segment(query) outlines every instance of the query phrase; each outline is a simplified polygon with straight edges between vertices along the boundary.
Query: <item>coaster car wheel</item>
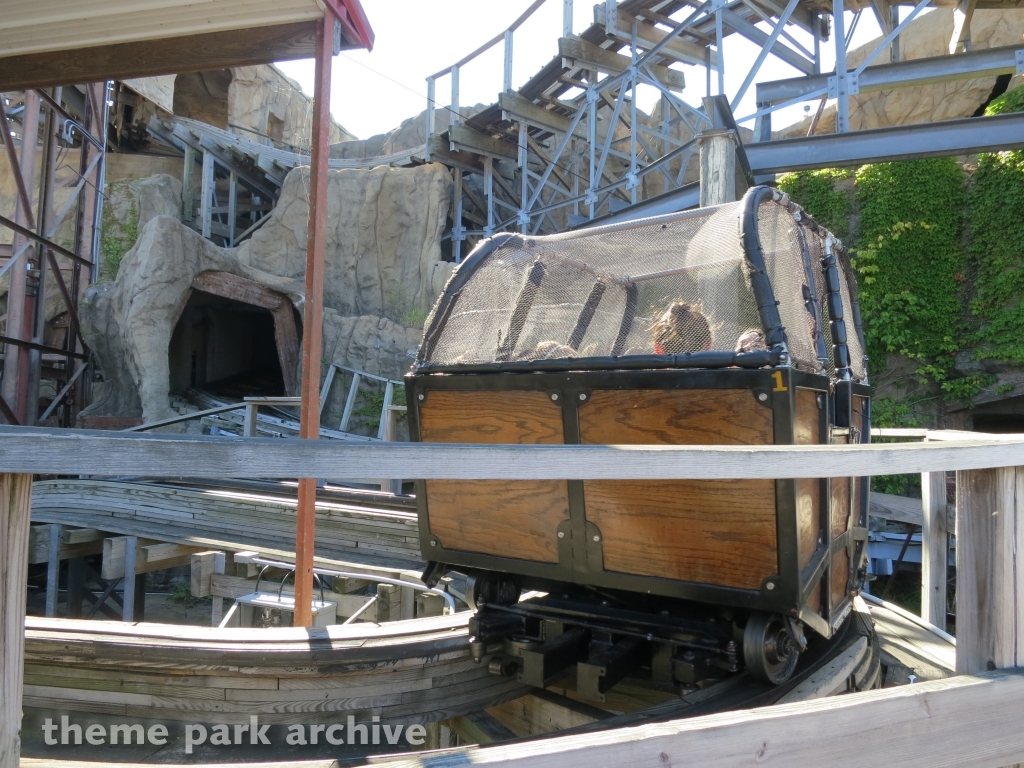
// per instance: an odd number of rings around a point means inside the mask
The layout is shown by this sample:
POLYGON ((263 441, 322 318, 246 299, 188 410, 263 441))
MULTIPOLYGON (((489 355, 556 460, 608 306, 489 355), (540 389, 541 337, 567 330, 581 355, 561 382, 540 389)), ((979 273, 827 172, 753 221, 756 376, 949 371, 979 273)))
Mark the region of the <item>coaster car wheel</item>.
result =
POLYGON ((484 605, 488 604, 499 605, 512 605, 518 602, 521 592, 521 587, 515 579, 498 573, 476 572, 467 576, 466 593, 467 602, 472 610, 478 610, 484 605))
POLYGON ((744 631, 743 646, 744 659, 748 673, 759 680, 777 685, 783 683, 791 677, 796 667, 799 655, 799 646, 790 633, 785 621, 780 615, 755 612, 749 617, 744 631))

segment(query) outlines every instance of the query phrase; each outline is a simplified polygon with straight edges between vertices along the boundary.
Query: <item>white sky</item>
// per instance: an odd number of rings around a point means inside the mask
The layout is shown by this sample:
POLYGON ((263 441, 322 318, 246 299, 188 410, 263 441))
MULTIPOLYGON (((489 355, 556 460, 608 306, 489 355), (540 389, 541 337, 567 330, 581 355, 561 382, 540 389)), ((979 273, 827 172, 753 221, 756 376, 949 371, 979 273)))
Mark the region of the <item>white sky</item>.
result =
MULTIPOLYGON (((500 3, 489 0, 363 0, 363 5, 376 36, 374 51, 347 51, 335 58, 332 71, 331 110, 336 120, 361 139, 390 130, 426 107, 426 76, 447 67, 507 28, 530 4, 530 0, 510 0, 500 3)), ((555 56, 562 27, 562 2, 548 0, 514 34, 513 87, 518 87, 555 56)), ((502 86, 502 43, 460 70, 460 104, 493 103, 502 86)), ((726 67, 726 94, 732 99, 761 49, 737 35, 730 35, 724 43, 726 67)), ((685 101, 697 106, 706 92, 706 76, 703 68, 675 65, 685 72, 687 88, 682 95, 685 101)), ((312 93, 313 65, 311 60, 278 63, 280 69, 299 82, 308 93, 312 93)), ((799 71, 769 55, 758 80, 771 80, 799 76, 799 71)), ((864 12, 855 31, 852 49, 881 34, 872 13, 864 12)), ((593 5, 577 0, 574 13, 574 32, 579 33, 593 21, 593 5)), ((773 129, 797 121, 805 114, 801 104, 773 116, 773 129)), ((638 92, 638 107, 648 112, 658 98, 654 89, 644 85, 638 92)), ((752 85, 735 113, 739 118, 754 112, 754 89, 752 85)), ((438 80, 437 103, 450 104, 450 78, 438 80)), ((822 44, 823 71, 830 71, 835 64, 831 41, 822 44)), ((790 26, 787 31, 807 49, 813 51, 812 37, 790 26)), ((846 13, 846 30, 853 19, 852 13, 846 13)), ((718 76, 713 76, 713 90, 718 76)))

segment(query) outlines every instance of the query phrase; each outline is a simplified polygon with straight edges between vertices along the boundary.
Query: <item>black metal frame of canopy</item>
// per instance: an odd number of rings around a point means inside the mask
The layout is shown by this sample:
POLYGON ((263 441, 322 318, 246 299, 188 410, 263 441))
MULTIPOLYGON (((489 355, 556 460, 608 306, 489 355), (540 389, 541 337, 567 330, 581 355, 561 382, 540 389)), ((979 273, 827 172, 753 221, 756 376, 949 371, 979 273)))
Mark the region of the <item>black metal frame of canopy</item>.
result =
MULTIPOLYGON (((856 524, 838 536, 833 536, 829 515, 822 513, 819 544, 806 567, 799 568, 795 478, 775 480, 778 572, 765 579, 757 591, 609 571, 604 568, 602 534, 586 517, 583 481, 568 480, 569 516, 559 527, 558 562, 551 564, 471 552, 441 541, 430 529, 429 502, 424 481, 417 481, 416 493, 423 560, 458 568, 477 569, 518 576, 524 587, 549 591, 561 584, 580 584, 778 613, 800 619, 821 635, 828 637, 851 607, 849 592, 855 587, 866 541, 867 517, 867 478, 857 478, 861 493, 850 495, 851 513, 856 524), (832 558, 844 548, 848 551, 847 598, 836 606, 831 606, 832 558), (815 589, 822 589, 821 615, 806 606, 815 589), (859 498, 859 509, 852 507, 859 498)), ((749 370, 731 368, 722 370, 575 371, 559 373, 448 375, 409 374, 406 380, 412 441, 420 441, 420 409, 435 391, 544 391, 561 407, 565 443, 580 444, 579 409, 586 406, 593 390, 627 390, 748 389, 754 402, 773 411, 774 445, 795 444, 796 389, 807 389, 819 393, 819 441, 829 443, 836 412, 836 392, 828 377, 785 368, 749 370)), ((832 480, 820 480, 821 510, 828 509, 832 480)), ((866 385, 852 384, 852 394, 869 403, 870 390, 866 385)), ((866 442, 871 430, 865 427, 859 439, 866 442)), ((870 413, 864 413, 864 424, 869 425, 870 413)))

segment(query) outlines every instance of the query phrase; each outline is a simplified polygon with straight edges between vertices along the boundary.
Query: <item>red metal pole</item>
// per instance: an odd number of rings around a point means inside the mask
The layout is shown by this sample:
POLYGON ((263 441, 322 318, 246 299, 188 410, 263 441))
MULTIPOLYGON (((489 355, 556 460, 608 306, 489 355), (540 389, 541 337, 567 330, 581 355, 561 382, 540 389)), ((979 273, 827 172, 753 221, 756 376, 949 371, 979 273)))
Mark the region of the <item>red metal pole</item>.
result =
MULTIPOLYGON (((328 161, 330 129, 330 84, 333 53, 335 19, 328 6, 322 21, 317 24, 310 178, 302 363, 300 438, 317 439, 319 435, 319 411, 322 332, 328 161)), ((314 562, 316 478, 301 478, 299 482, 296 533, 295 607, 294 627, 309 627, 312 622, 311 608, 314 562)))

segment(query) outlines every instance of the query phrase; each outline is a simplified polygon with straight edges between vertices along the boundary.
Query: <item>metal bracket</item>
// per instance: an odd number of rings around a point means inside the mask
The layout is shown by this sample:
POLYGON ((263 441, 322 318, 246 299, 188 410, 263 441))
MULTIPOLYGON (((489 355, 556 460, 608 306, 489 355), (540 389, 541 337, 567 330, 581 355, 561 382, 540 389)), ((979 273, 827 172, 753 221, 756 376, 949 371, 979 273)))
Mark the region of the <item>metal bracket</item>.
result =
POLYGON ((530 222, 530 217, 525 210, 520 209, 517 213, 517 223, 520 225, 528 225, 530 222))
POLYGON ((855 95, 859 94, 859 76, 854 72, 847 72, 841 85, 839 81, 839 76, 833 75, 828 77, 827 81, 828 85, 828 97, 833 99, 839 97, 841 90, 844 95, 855 95))
POLYGON ((626 182, 625 187, 628 191, 638 187, 640 183, 639 179, 636 173, 628 173, 625 178, 626 178, 626 182))
POLYGON ((1019 75, 1024 74, 1024 48, 1015 50, 1014 54, 1015 58, 1015 74, 1019 75))

